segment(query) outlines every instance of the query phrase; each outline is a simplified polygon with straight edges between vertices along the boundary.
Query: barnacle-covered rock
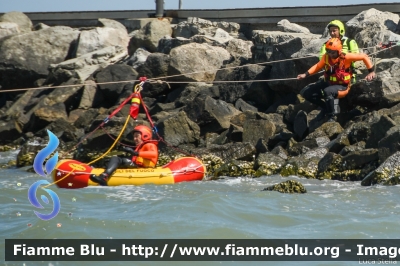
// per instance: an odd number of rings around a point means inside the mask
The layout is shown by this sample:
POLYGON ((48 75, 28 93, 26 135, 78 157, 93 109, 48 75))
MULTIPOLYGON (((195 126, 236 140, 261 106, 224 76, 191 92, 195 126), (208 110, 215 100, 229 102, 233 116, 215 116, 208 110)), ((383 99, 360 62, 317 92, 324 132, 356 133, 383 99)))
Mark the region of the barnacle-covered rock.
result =
POLYGON ((282 166, 285 162, 283 159, 273 154, 269 153, 262 153, 264 154, 260 154, 256 160, 255 164, 254 166, 256 170, 254 175, 255 177, 259 177, 263 175, 270 175, 277 174, 281 170, 282 166))
POLYGON ((217 169, 213 172, 213 176, 215 177, 224 176, 236 177, 243 176, 253 176, 255 172, 253 169, 254 169, 254 163, 245 161, 232 160, 232 161, 223 164, 217 169))
POLYGON ((316 178, 318 167, 318 161, 321 159, 318 157, 311 157, 311 158, 306 154, 296 157, 291 158, 282 168, 280 171, 280 175, 284 176, 288 176, 292 175, 301 176, 308 178, 316 178))
POLYGON ((277 191, 281 193, 305 193, 307 192, 305 188, 300 182, 293 180, 287 180, 289 181, 282 182, 278 184, 268 187, 263 189, 263 191, 277 191))
POLYGON ((9 145, 0 145, 0 152, 4 152, 8 151, 13 150, 16 148, 9 145))
POLYGON ((400 152, 396 152, 387 159, 375 170, 371 172, 362 180, 361 185, 368 186, 376 184, 391 185, 395 185, 400 184, 400 152))
POLYGON ((219 157, 215 155, 211 154, 205 154, 201 156, 201 159, 204 165, 206 166, 207 172, 209 175, 213 175, 214 171, 219 168, 220 168, 223 163, 223 160, 219 157))

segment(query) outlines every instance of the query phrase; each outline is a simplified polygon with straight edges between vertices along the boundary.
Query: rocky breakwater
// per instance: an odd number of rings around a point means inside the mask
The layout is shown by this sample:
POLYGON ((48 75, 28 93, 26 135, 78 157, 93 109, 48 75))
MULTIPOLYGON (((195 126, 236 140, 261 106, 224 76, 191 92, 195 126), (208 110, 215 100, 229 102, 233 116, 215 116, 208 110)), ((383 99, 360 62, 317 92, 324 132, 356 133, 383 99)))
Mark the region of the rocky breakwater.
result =
MULTIPOLYGON (((62 158, 72 156, 85 162, 107 150, 121 130, 129 111, 129 106, 125 106, 106 126, 83 139, 87 134, 93 130, 132 93, 133 87, 142 75, 150 79, 143 86, 142 97, 164 141, 159 144, 162 152, 159 165, 180 154, 169 146, 202 157, 211 176, 256 176, 278 174, 285 176, 294 175, 309 178, 361 181, 363 185, 382 184, 398 184, 400 163, 397 158, 400 150, 400 45, 382 51, 375 45, 389 41, 399 41, 399 15, 372 9, 359 14, 346 23, 348 36, 355 39, 363 52, 373 54, 378 79, 369 83, 362 79, 367 72, 363 64, 357 65, 358 80, 346 98, 340 100, 341 111, 336 122, 316 121, 319 110, 299 96, 298 92, 307 84, 318 80, 317 75, 301 81, 293 79, 318 61, 318 51, 327 38, 327 33, 312 34, 305 28, 285 20, 278 23, 281 31, 254 30, 251 36, 244 36, 238 23, 206 21, 197 17, 172 26, 168 19, 153 20, 140 29, 129 33, 121 23, 106 19, 99 19, 98 26, 89 28, 49 27, 43 24, 33 25, 24 14, 17 12, 7 13, 0 17, 0 144, 8 148, 22 146, 17 162, 18 166, 31 165, 33 155, 47 143, 46 128, 55 133, 61 141, 62 158)), ((150 124, 142 110, 137 121, 130 120, 121 142, 132 143, 132 129, 137 124, 150 124)))

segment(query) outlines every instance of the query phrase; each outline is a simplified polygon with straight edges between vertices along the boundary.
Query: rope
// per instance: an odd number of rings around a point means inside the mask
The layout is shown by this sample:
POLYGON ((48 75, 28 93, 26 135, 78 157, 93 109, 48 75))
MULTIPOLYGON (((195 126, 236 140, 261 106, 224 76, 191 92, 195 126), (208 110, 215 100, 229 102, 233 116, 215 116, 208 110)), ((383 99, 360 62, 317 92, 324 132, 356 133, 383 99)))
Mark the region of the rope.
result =
MULTIPOLYGON (((88 85, 90 85, 92 86, 93 84, 81 83, 82 84, 67 85, 51 86, 47 86, 28 88, 14 89, 4 90, 0 90, 0 93, 7 92, 22 91, 31 90, 50 89, 62 88, 77 87, 88 85)), ((138 81, 140 80, 127 80, 125 81, 117 81, 107 82, 93 83, 97 85, 111 84, 128 83, 133 83, 138 81)))
POLYGON ((127 126, 129 121, 130 115, 128 115, 124 125, 120 133, 117 138, 108 150, 102 155, 96 159, 88 163, 88 165, 90 165, 106 156, 114 147, 118 142, 122 135, 125 130, 126 126, 127 126))
MULTIPOLYGON (((77 87, 86 85, 86 82, 81 84, 68 85, 52 86, 46 86, 31 88, 12 89, 4 90, 0 90, 0 93, 9 92, 21 91, 32 90, 51 89, 62 88, 77 87)), ((241 68, 250 66, 255 65, 263 65, 276 63, 280 62, 298 60, 302 59, 316 57, 314 56, 304 56, 306 57, 293 58, 273 61, 258 63, 242 65, 243 66, 236 66, 224 68, 224 69, 241 68)), ((180 74, 160 77, 156 78, 149 79, 150 82, 157 82, 157 80, 188 75, 203 73, 211 71, 215 71, 222 70, 219 68, 217 69, 213 69, 206 71, 199 71, 180 74)), ((239 82, 237 83, 246 82, 267 82, 274 81, 291 80, 289 79, 275 79, 273 80, 261 80, 239 81, 215 81, 212 83, 222 83, 239 82)), ((133 83, 141 80, 127 80, 125 81, 117 81, 109 82, 93 83, 99 85, 111 84, 128 83, 133 83)), ((396 44, 391 46, 392 47, 385 48, 377 52, 369 55, 376 54, 391 48, 396 45, 400 45, 398 41, 396 44)), ((194 83, 192 82, 168 82, 171 83, 177 83, 175 84, 184 83, 194 83)), ((372 46, 361 49, 365 49, 372 48, 380 46, 372 46)), ((294 79, 296 78, 291 78, 294 79)))
POLYGON ((74 170, 71 170, 67 175, 60 179, 52 183, 45 186, 41 187, 43 189, 50 186, 55 184, 61 181, 66 178, 74 172, 74 170))
POLYGON ((167 76, 155 78, 149 79, 152 80, 159 79, 163 79, 181 76, 190 75, 208 72, 213 71, 215 71, 229 69, 241 68, 250 66, 255 65, 260 65, 276 63, 280 62, 297 60, 302 59, 314 57, 316 56, 305 56, 307 57, 294 58, 278 60, 274 61, 264 62, 260 63, 248 64, 241 66, 236 66, 228 67, 221 69, 220 68, 216 69, 211 69, 207 71, 198 71, 181 74, 179 74, 167 76))
MULTIPOLYGON (((240 83, 259 82, 265 82, 282 81, 291 80, 295 80, 298 78, 286 78, 282 79, 276 79, 260 80, 256 80, 238 81, 213 81, 210 83, 240 83)), ((204 83, 206 82, 196 81, 171 81, 165 82, 167 81, 160 81, 164 83, 175 84, 179 84, 198 83, 204 83)), ((148 82, 153 83, 159 83, 159 81, 153 81, 151 80, 148 82)))
MULTIPOLYGON (((114 141, 117 139, 115 138, 103 127, 102 128, 102 129, 110 138, 111 139, 114 141)), ((135 148, 136 146, 129 145, 124 143, 120 142, 120 144, 128 147, 135 148)))
POLYGON ((369 54, 369 56, 371 56, 377 54, 386 50, 391 49, 395 46, 400 46, 400 41, 398 44, 388 47, 374 53, 369 54))
MULTIPOLYGON (((51 86, 46 86, 30 88, 12 89, 4 90, 0 90, 0 93, 9 92, 21 91, 32 90, 51 89, 62 88, 77 87, 87 85, 86 83, 82 83, 80 84, 69 85, 51 86)), ((287 61, 296 60, 313 57, 315 56, 306 56, 308 57, 295 58, 279 60, 253 64, 247 64, 242 66, 238 66, 223 68, 226 69, 237 68, 241 68, 253 65, 261 65, 287 61)), ((221 69, 219 68, 217 69, 213 69, 206 71, 199 71, 180 74, 155 78, 150 79, 152 80, 163 79, 174 77, 189 75, 208 72, 211 71, 217 71, 221 69)), ((142 80, 127 80, 125 81, 115 81, 109 82, 93 83, 96 85, 114 84, 125 83, 134 83, 142 80)))

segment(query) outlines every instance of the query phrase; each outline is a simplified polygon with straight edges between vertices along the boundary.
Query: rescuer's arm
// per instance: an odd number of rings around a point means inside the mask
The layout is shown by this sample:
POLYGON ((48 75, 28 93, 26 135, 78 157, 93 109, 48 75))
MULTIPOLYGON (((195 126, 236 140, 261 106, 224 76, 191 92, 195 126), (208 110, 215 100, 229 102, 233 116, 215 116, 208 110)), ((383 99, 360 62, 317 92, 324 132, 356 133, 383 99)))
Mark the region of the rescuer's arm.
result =
POLYGON ((347 61, 346 63, 354 61, 360 61, 362 60, 366 66, 369 72, 369 74, 364 78, 368 81, 370 81, 376 77, 376 74, 375 74, 373 65, 368 55, 361 53, 357 54, 351 53, 347 54, 346 55, 345 60, 347 61))
POLYGON ((325 63, 325 56, 323 56, 318 63, 311 67, 307 72, 303 74, 299 74, 296 78, 300 80, 303 79, 308 76, 316 73, 324 67, 325 63))

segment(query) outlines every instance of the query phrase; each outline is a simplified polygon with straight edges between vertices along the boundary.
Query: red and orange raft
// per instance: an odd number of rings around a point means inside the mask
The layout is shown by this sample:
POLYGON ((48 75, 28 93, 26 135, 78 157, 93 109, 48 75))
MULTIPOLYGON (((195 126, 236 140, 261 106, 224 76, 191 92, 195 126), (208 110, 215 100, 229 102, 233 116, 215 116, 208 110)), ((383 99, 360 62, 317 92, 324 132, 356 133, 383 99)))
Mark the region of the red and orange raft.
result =
MULTIPOLYGON (((188 181, 202 180, 206 173, 206 167, 201 161, 193 157, 181 157, 161 167, 153 168, 143 168, 117 169, 108 181, 108 186, 132 185, 155 184, 171 184, 188 181)), ((91 181, 89 177, 92 173, 98 175, 105 170, 101 168, 94 168, 84 163, 74 160, 61 160, 57 165, 54 171, 52 172, 52 176, 58 187, 70 189, 83 188, 89 186, 97 186, 98 184, 91 181)))

